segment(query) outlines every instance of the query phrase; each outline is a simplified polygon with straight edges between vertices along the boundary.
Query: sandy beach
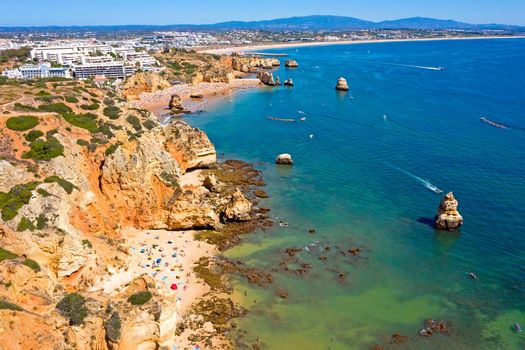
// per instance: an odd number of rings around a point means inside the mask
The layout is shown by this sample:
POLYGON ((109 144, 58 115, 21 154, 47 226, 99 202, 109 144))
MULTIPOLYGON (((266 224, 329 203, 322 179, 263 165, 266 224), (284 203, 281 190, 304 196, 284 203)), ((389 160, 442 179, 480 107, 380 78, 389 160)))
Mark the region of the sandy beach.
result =
POLYGON ((449 40, 470 40, 493 39, 523 39, 525 36, 487 36, 485 37, 460 37, 438 38, 405 39, 366 40, 347 40, 337 41, 293 43, 277 43, 258 45, 237 46, 229 47, 211 47, 203 48, 197 51, 201 53, 214 54, 230 54, 234 52, 245 51, 252 51, 274 49, 281 49, 299 47, 324 46, 333 45, 365 44, 375 43, 398 42, 434 41, 449 40))
POLYGON ((228 83, 207 83, 174 85, 166 89, 152 93, 143 93, 139 96, 139 100, 132 103, 137 108, 147 109, 159 116, 163 114, 167 108, 172 95, 176 94, 180 96, 183 107, 192 112, 209 109, 213 103, 219 99, 239 90, 255 88, 261 86, 259 79, 235 79, 228 83), (194 94, 200 94, 203 98, 190 98, 194 94))

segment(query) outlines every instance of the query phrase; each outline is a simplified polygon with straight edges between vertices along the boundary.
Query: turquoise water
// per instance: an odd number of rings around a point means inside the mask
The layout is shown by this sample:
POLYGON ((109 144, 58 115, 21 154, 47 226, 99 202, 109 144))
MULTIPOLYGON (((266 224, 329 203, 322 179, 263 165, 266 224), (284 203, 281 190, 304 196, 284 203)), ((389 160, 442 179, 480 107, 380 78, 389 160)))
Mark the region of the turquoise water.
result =
POLYGON ((236 280, 236 297, 250 310, 231 337, 269 349, 366 349, 374 344, 387 345, 395 331, 410 337, 406 349, 525 349, 525 333, 514 333, 511 326, 518 321, 525 327, 525 184, 525 39, 487 40, 387 43, 283 49, 299 62, 299 69, 278 69, 281 81, 292 76, 296 85, 293 89, 281 87, 238 93, 231 104, 224 100, 212 112, 187 118, 192 125, 205 129, 221 154, 254 162, 263 172, 271 198, 262 203, 290 225, 251 235, 225 255, 274 272, 275 284, 267 288, 253 287, 242 280, 236 280), (430 191, 418 178, 425 179, 444 191, 455 191, 465 223, 458 233, 436 232, 429 224, 443 195, 430 191), (313 266, 304 277, 278 269, 285 247, 304 247, 316 241, 321 243, 299 254, 300 260, 313 266), (426 317, 450 321, 450 334, 424 338, 417 335, 426 317), (276 167, 272 161, 278 153, 291 153, 296 163, 291 169, 276 167), (339 76, 347 77, 351 92, 339 93, 333 89, 339 76), (266 120, 266 116, 307 119, 303 122, 289 123, 266 120), (502 130, 479 121, 482 116, 510 127, 502 130), (352 247, 363 249, 359 257, 338 254, 352 247), (290 296, 283 300, 274 293, 278 289, 286 290, 290 296), (336 273, 347 272, 347 281, 339 284, 336 273), (447 67, 445 71, 403 66, 447 67), (465 274, 473 270, 479 279, 471 280, 465 274), (329 245, 330 251, 320 250, 329 245))

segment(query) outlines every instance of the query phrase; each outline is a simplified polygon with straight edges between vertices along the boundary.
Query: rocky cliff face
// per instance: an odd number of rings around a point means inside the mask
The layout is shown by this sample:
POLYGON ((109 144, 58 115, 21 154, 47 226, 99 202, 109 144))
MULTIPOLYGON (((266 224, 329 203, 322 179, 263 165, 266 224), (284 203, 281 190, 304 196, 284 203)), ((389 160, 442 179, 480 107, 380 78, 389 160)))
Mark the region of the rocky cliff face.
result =
POLYGON ((280 62, 278 59, 272 58, 245 57, 231 57, 231 66, 233 70, 238 71, 245 73, 253 73, 258 71, 258 69, 271 69, 280 66, 280 62))
POLYGON ((438 211, 435 217, 435 224, 436 228, 440 230, 453 231, 457 229, 462 225, 463 221, 463 217, 459 213, 457 209, 458 207, 458 201, 454 197, 453 193, 449 191, 444 197, 441 202, 439 206, 438 211))
POLYGON ((124 97, 130 100, 137 99, 141 93, 146 92, 153 92, 165 89, 171 86, 169 82, 158 74, 153 72, 141 72, 143 73, 138 73, 128 78, 125 83, 123 93, 124 97))

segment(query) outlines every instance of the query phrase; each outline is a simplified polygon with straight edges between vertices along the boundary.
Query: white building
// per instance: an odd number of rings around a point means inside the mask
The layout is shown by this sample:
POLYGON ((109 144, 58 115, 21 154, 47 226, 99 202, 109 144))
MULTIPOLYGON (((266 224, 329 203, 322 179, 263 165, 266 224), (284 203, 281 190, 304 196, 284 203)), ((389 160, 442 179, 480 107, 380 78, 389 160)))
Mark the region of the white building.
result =
POLYGON ((123 61, 112 61, 110 62, 90 63, 86 63, 78 65, 73 65, 73 67, 75 74, 78 79, 83 79, 93 77, 120 78, 122 79, 135 73, 135 67, 126 65, 123 61))
POLYGON ((62 64, 69 62, 77 62, 79 57, 100 54, 104 55, 111 52, 111 46, 100 44, 77 44, 75 45, 54 46, 36 47, 31 50, 31 58, 41 61, 45 61, 56 62, 62 64))
POLYGON ((67 78, 71 78, 69 69, 60 67, 61 68, 52 68, 48 62, 43 64, 37 65, 28 64, 24 65, 19 68, 10 70, 6 70, 2 72, 2 76, 5 76, 12 79, 34 79, 54 77, 67 78))

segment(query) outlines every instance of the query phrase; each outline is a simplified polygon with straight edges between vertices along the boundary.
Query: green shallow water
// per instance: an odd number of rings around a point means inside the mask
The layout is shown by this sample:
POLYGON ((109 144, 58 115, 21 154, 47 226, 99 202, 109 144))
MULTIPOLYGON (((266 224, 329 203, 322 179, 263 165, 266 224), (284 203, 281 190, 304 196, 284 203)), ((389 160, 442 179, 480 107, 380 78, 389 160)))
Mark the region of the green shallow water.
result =
MULTIPOLYGON (((235 278, 235 297, 250 310, 231 335, 242 348, 255 343, 264 349, 367 349, 375 343, 390 348, 390 336, 397 331, 410 338, 403 349, 525 349, 525 335, 512 332, 515 321, 525 325, 525 264, 523 233, 525 210, 525 118, 525 40, 464 41, 371 44, 293 49, 286 51, 301 64, 299 69, 278 69, 281 80, 292 77, 297 85, 293 89, 279 88, 238 93, 231 104, 225 101, 208 113, 188 117, 188 122, 206 131, 220 154, 253 162, 263 172, 270 197, 262 203, 272 209, 271 215, 289 225, 246 236, 241 244, 224 255, 274 273, 275 283, 265 289, 235 278), (446 191, 454 190, 466 223, 457 234, 437 232, 429 225, 442 196, 430 191, 420 179, 425 179, 446 191), (313 265, 304 277, 282 269, 283 251, 289 247, 310 247, 299 253, 299 261, 313 265), (450 334, 424 338, 417 335, 427 317, 450 322, 450 334), (289 169, 273 165, 275 155, 291 152, 296 164, 289 169), (346 94, 336 93, 332 88, 340 75, 347 77, 352 90, 346 94), (498 129, 479 122, 481 115, 509 126, 509 129, 498 129), (305 122, 285 123, 266 120, 267 116, 286 118, 306 117, 305 122), (445 66, 447 71, 435 71, 398 65, 445 66), (353 247, 363 249, 358 257, 338 253, 353 247), (471 281, 465 273, 475 271, 479 279, 471 281), (276 291, 285 290, 289 297, 281 300, 276 291), (346 273, 345 283, 338 282, 338 273, 346 273)), ((300 267, 290 262, 289 268, 300 267)))

